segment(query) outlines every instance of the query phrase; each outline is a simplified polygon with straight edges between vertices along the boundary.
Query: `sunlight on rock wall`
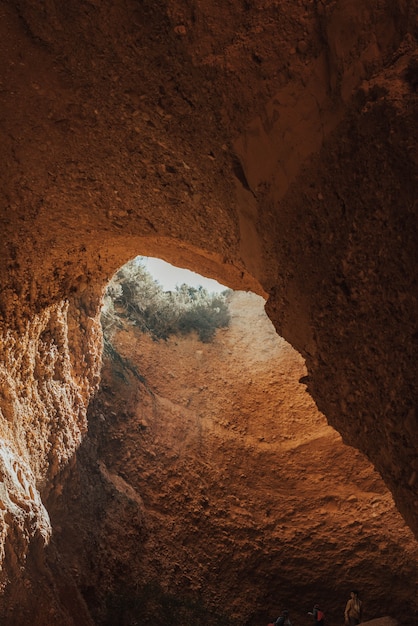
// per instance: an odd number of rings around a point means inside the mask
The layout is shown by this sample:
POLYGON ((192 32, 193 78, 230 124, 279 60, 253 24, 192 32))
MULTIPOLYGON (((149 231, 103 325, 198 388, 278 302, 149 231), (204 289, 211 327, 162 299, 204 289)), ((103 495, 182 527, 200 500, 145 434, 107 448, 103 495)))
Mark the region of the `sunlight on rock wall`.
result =
POLYGON ((89 398, 98 379, 101 331, 97 323, 63 301, 46 309, 25 326, 24 332, 19 338, 10 331, 2 334, 0 345, 1 358, 0 367, 1 386, 0 431, 0 515, 4 521, 0 542, 0 562, 5 558, 5 545, 8 535, 19 536, 17 558, 23 561, 31 539, 38 534, 47 542, 51 531, 47 512, 41 500, 40 491, 45 490, 56 474, 73 456, 87 427, 86 412, 89 398), (78 351, 87 355, 77 359, 78 351))

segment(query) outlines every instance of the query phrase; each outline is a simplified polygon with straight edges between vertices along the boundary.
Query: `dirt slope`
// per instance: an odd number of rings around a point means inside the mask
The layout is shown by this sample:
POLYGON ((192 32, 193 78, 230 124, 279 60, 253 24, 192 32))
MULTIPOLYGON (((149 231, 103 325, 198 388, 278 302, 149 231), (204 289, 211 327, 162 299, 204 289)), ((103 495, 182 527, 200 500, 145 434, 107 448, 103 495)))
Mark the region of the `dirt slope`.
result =
POLYGON ((79 460, 62 495, 52 507, 52 520, 61 530, 54 537, 68 567, 76 570, 78 583, 98 624, 164 624, 169 617, 176 624, 264 624, 286 606, 292 612, 295 626, 307 624, 306 612, 319 601, 327 613, 329 626, 340 626, 346 600, 352 585, 361 589, 367 619, 393 614, 406 625, 417 610, 416 595, 418 546, 394 506, 393 500, 376 472, 360 453, 344 445, 339 435, 329 427, 299 380, 306 374, 302 358, 276 334, 264 312, 262 298, 237 291, 231 301, 232 322, 229 329, 220 331, 212 344, 202 344, 192 337, 155 342, 131 328, 120 331, 113 341, 115 348, 112 360, 105 361, 102 387, 90 415, 90 434, 79 455, 79 460))

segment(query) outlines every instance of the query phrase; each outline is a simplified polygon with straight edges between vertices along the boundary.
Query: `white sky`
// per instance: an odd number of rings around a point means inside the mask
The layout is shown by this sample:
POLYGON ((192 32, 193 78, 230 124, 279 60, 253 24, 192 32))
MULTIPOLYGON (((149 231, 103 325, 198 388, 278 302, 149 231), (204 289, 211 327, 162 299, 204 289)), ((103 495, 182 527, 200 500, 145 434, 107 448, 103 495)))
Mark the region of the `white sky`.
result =
POLYGON ((214 280, 206 278, 196 273, 189 270, 176 267, 160 259, 148 257, 141 257, 141 262, 149 273, 160 283, 164 290, 174 290, 176 286, 180 286, 184 283, 192 287, 198 288, 200 286, 204 287, 210 292, 220 293, 227 288, 214 280))

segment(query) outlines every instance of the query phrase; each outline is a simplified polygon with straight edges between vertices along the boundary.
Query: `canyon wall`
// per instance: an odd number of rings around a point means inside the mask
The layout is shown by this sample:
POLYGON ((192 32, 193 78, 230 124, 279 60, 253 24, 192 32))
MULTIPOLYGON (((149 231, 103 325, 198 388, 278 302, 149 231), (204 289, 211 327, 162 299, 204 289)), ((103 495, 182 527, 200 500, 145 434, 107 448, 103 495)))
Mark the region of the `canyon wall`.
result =
POLYGON ((416 168, 417 0, 344 0, 228 2, 108 2, 8 0, 2 3, 0 73, 2 164, 1 174, 0 323, 2 515, 2 586, 18 581, 29 560, 41 569, 43 546, 52 532, 44 503, 59 472, 70 461, 85 432, 87 405, 99 382, 101 336, 97 318, 103 287, 117 268, 137 254, 155 255, 216 278, 234 289, 251 290, 267 298, 267 311, 278 332, 306 358, 309 394, 346 442, 364 452, 384 479, 408 525, 418 534, 417 461, 417 277, 416 168))

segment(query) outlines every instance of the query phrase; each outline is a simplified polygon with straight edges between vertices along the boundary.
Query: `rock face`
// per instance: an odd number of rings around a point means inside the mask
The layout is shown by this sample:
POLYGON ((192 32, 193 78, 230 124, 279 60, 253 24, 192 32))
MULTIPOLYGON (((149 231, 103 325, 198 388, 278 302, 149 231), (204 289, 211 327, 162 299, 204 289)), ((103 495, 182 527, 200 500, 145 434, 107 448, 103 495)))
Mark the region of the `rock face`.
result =
POLYGON ((417 1, 342 0, 229 2, 106 2, 73 0, 63 3, 7 0, 2 4, 0 71, 2 157, 0 218, 3 244, 0 248, 0 418, 3 483, 2 586, 13 580, 17 599, 25 592, 19 583, 25 568, 40 568, 51 527, 43 505, 61 470, 71 460, 86 428, 86 409, 99 380, 101 345, 97 318, 103 286, 118 267, 137 254, 155 255, 218 279, 232 288, 254 291, 267 299, 267 312, 277 330, 306 360, 309 394, 346 442, 363 452, 381 474, 406 522, 418 536, 417 373, 417 223, 416 219, 417 123, 417 1))
POLYGON ((408 531, 380 477, 361 454, 343 444, 339 435, 328 425, 299 380, 307 374, 302 358, 283 340, 278 337, 265 314, 262 297, 238 292, 230 298, 231 326, 218 332, 214 343, 202 344, 194 336, 157 342, 127 325, 112 338, 113 349, 104 364, 102 385, 89 411, 89 431, 61 495, 52 494, 48 502, 56 547, 67 569, 74 574, 96 624, 242 624, 255 625, 266 623, 285 606, 290 608, 295 625, 305 623, 308 610, 320 600, 330 625, 340 625, 350 588, 360 587, 365 605, 365 619, 391 614, 407 626, 417 614, 415 590, 418 579, 418 545, 408 531))

